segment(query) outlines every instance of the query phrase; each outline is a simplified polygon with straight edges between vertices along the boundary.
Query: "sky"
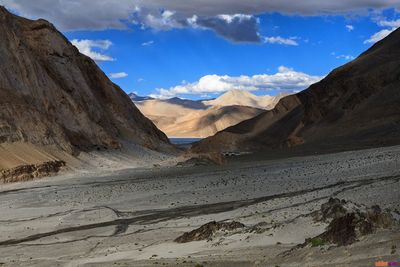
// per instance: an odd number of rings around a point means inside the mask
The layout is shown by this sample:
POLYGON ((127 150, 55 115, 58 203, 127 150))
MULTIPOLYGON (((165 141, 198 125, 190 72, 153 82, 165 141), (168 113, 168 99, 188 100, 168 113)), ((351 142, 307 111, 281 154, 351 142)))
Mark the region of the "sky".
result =
POLYGON ((17 14, 33 19, 42 18, 49 20, 83 53, 95 60, 101 69, 126 92, 162 98, 179 97, 192 99, 211 98, 232 89, 248 90, 258 95, 298 92, 317 82, 334 69, 350 61, 400 26, 400 0, 341 0, 331 1, 309 0, 300 1, 296 0, 191 0, 113 0, 0 0, 0 4, 17 14))

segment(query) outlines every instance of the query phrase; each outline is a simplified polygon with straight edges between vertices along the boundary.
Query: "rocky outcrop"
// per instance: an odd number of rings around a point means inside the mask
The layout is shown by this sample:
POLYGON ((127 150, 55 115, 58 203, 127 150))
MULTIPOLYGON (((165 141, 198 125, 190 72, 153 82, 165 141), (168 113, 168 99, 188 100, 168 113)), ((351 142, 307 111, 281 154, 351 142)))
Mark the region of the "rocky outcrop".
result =
POLYGON ((224 130, 209 138, 203 140, 192 147, 192 152, 227 151, 282 151, 304 150, 312 153, 326 151, 337 151, 400 144, 400 93, 398 89, 400 85, 400 28, 351 62, 333 71, 323 80, 311 86, 306 90, 297 94, 283 98, 273 110, 265 112, 254 118, 240 123, 224 130))
POLYGON ((326 231, 314 238, 307 240, 305 244, 311 243, 312 245, 335 244, 340 246, 349 245, 355 242, 362 236, 374 233, 378 229, 386 229, 391 227, 398 223, 393 217, 391 213, 382 211, 379 206, 373 206, 364 210, 360 207, 350 207, 344 200, 334 199, 333 198, 321 206, 321 210, 315 213, 314 216, 315 221, 330 221, 326 231))
POLYGON ((186 243, 194 241, 209 240, 211 239, 214 234, 218 231, 233 231, 239 229, 241 229, 245 227, 245 225, 239 222, 231 221, 233 222, 217 222, 213 221, 203 225, 199 228, 189 232, 184 233, 183 235, 175 239, 175 242, 180 243, 186 243))
POLYGON ((65 161, 52 161, 46 162, 39 164, 35 164, 23 165, 13 168, 4 170, 0 170, 0 183, 7 183, 24 181, 33 180, 33 179, 51 175, 59 172, 61 168, 65 166, 65 161))
MULTIPOLYGON (((143 116, 124 92, 109 80, 92 59, 83 55, 50 23, 44 20, 33 21, 16 16, 10 13, 4 8, 0 6, 0 29, 1 35, 0 54, 0 143, 25 143, 37 146, 49 146, 56 147, 61 151, 76 155, 83 151, 110 149, 120 149, 123 142, 131 142, 155 150, 162 150, 169 147, 168 138, 149 120, 143 116)), ((33 167, 28 164, 18 170, 35 171, 38 166, 33 167)), ((43 162, 44 166, 48 163, 43 162)))

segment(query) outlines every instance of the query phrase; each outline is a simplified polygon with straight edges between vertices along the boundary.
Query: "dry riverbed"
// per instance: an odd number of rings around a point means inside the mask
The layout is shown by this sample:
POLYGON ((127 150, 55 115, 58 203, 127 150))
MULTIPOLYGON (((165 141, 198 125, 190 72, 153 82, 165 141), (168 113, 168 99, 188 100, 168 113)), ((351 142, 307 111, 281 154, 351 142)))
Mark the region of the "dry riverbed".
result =
POLYGON ((304 243, 306 239, 318 236, 327 229, 329 222, 315 220, 314 213, 332 197, 345 200, 347 204, 360 209, 377 205, 398 220, 400 208, 400 146, 384 148, 277 160, 235 161, 222 166, 138 168, 100 173, 68 174, 24 183, 0 185, 0 266, 194 266, 373 266, 377 260, 400 261, 400 234, 398 225, 376 230, 372 233, 358 238, 355 243, 345 246, 325 244, 297 246, 304 243), (211 221, 235 221, 245 225, 236 229, 219 230, 204 240, 182 243, 173 242, 176 238, 211 221))

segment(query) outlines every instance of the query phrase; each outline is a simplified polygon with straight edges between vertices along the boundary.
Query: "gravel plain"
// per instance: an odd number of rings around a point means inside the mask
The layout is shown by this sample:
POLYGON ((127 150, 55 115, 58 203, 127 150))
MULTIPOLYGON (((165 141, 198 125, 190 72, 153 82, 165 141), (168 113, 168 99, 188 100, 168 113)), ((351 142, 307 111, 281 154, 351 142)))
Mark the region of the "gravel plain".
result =
POLYGON ((350 246, 340 247, 294 249, 298 244, 323 232, 328 225, 314 222, 310 215, 332 196, 363 206, 379 205, 383 209, 399 215, 400 205, 400 146, 321 155, 273 160, 260 159, 251 161, 235 159, 222 166, 168 167, 153 167, 82 173, 71 173, 23 183, 0 185, 0 266, 191 266, 198 264, 205 266, 372 266, 376 260, 400 260, 400 233, 398 228, 382 230, 366 237, 350 246), (179 244, 172 241, 182 234, 213 220, 217 221, 234 220, 249 226, 245 230, 228 233, 218 233, 210 240, 179 244), (248 231, 253 227, 259 226, 263 231, 248 231))

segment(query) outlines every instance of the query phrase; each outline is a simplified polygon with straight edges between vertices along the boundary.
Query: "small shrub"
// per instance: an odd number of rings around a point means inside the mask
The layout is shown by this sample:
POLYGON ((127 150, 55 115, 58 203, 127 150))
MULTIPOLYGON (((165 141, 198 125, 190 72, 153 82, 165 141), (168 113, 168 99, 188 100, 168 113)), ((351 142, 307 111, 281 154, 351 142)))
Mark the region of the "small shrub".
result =
POLYGON ((313 247, 321 246, 325 245, 325 241, 323 239, 319 238, 313 238, 311 241, 312 248, 313 247))

